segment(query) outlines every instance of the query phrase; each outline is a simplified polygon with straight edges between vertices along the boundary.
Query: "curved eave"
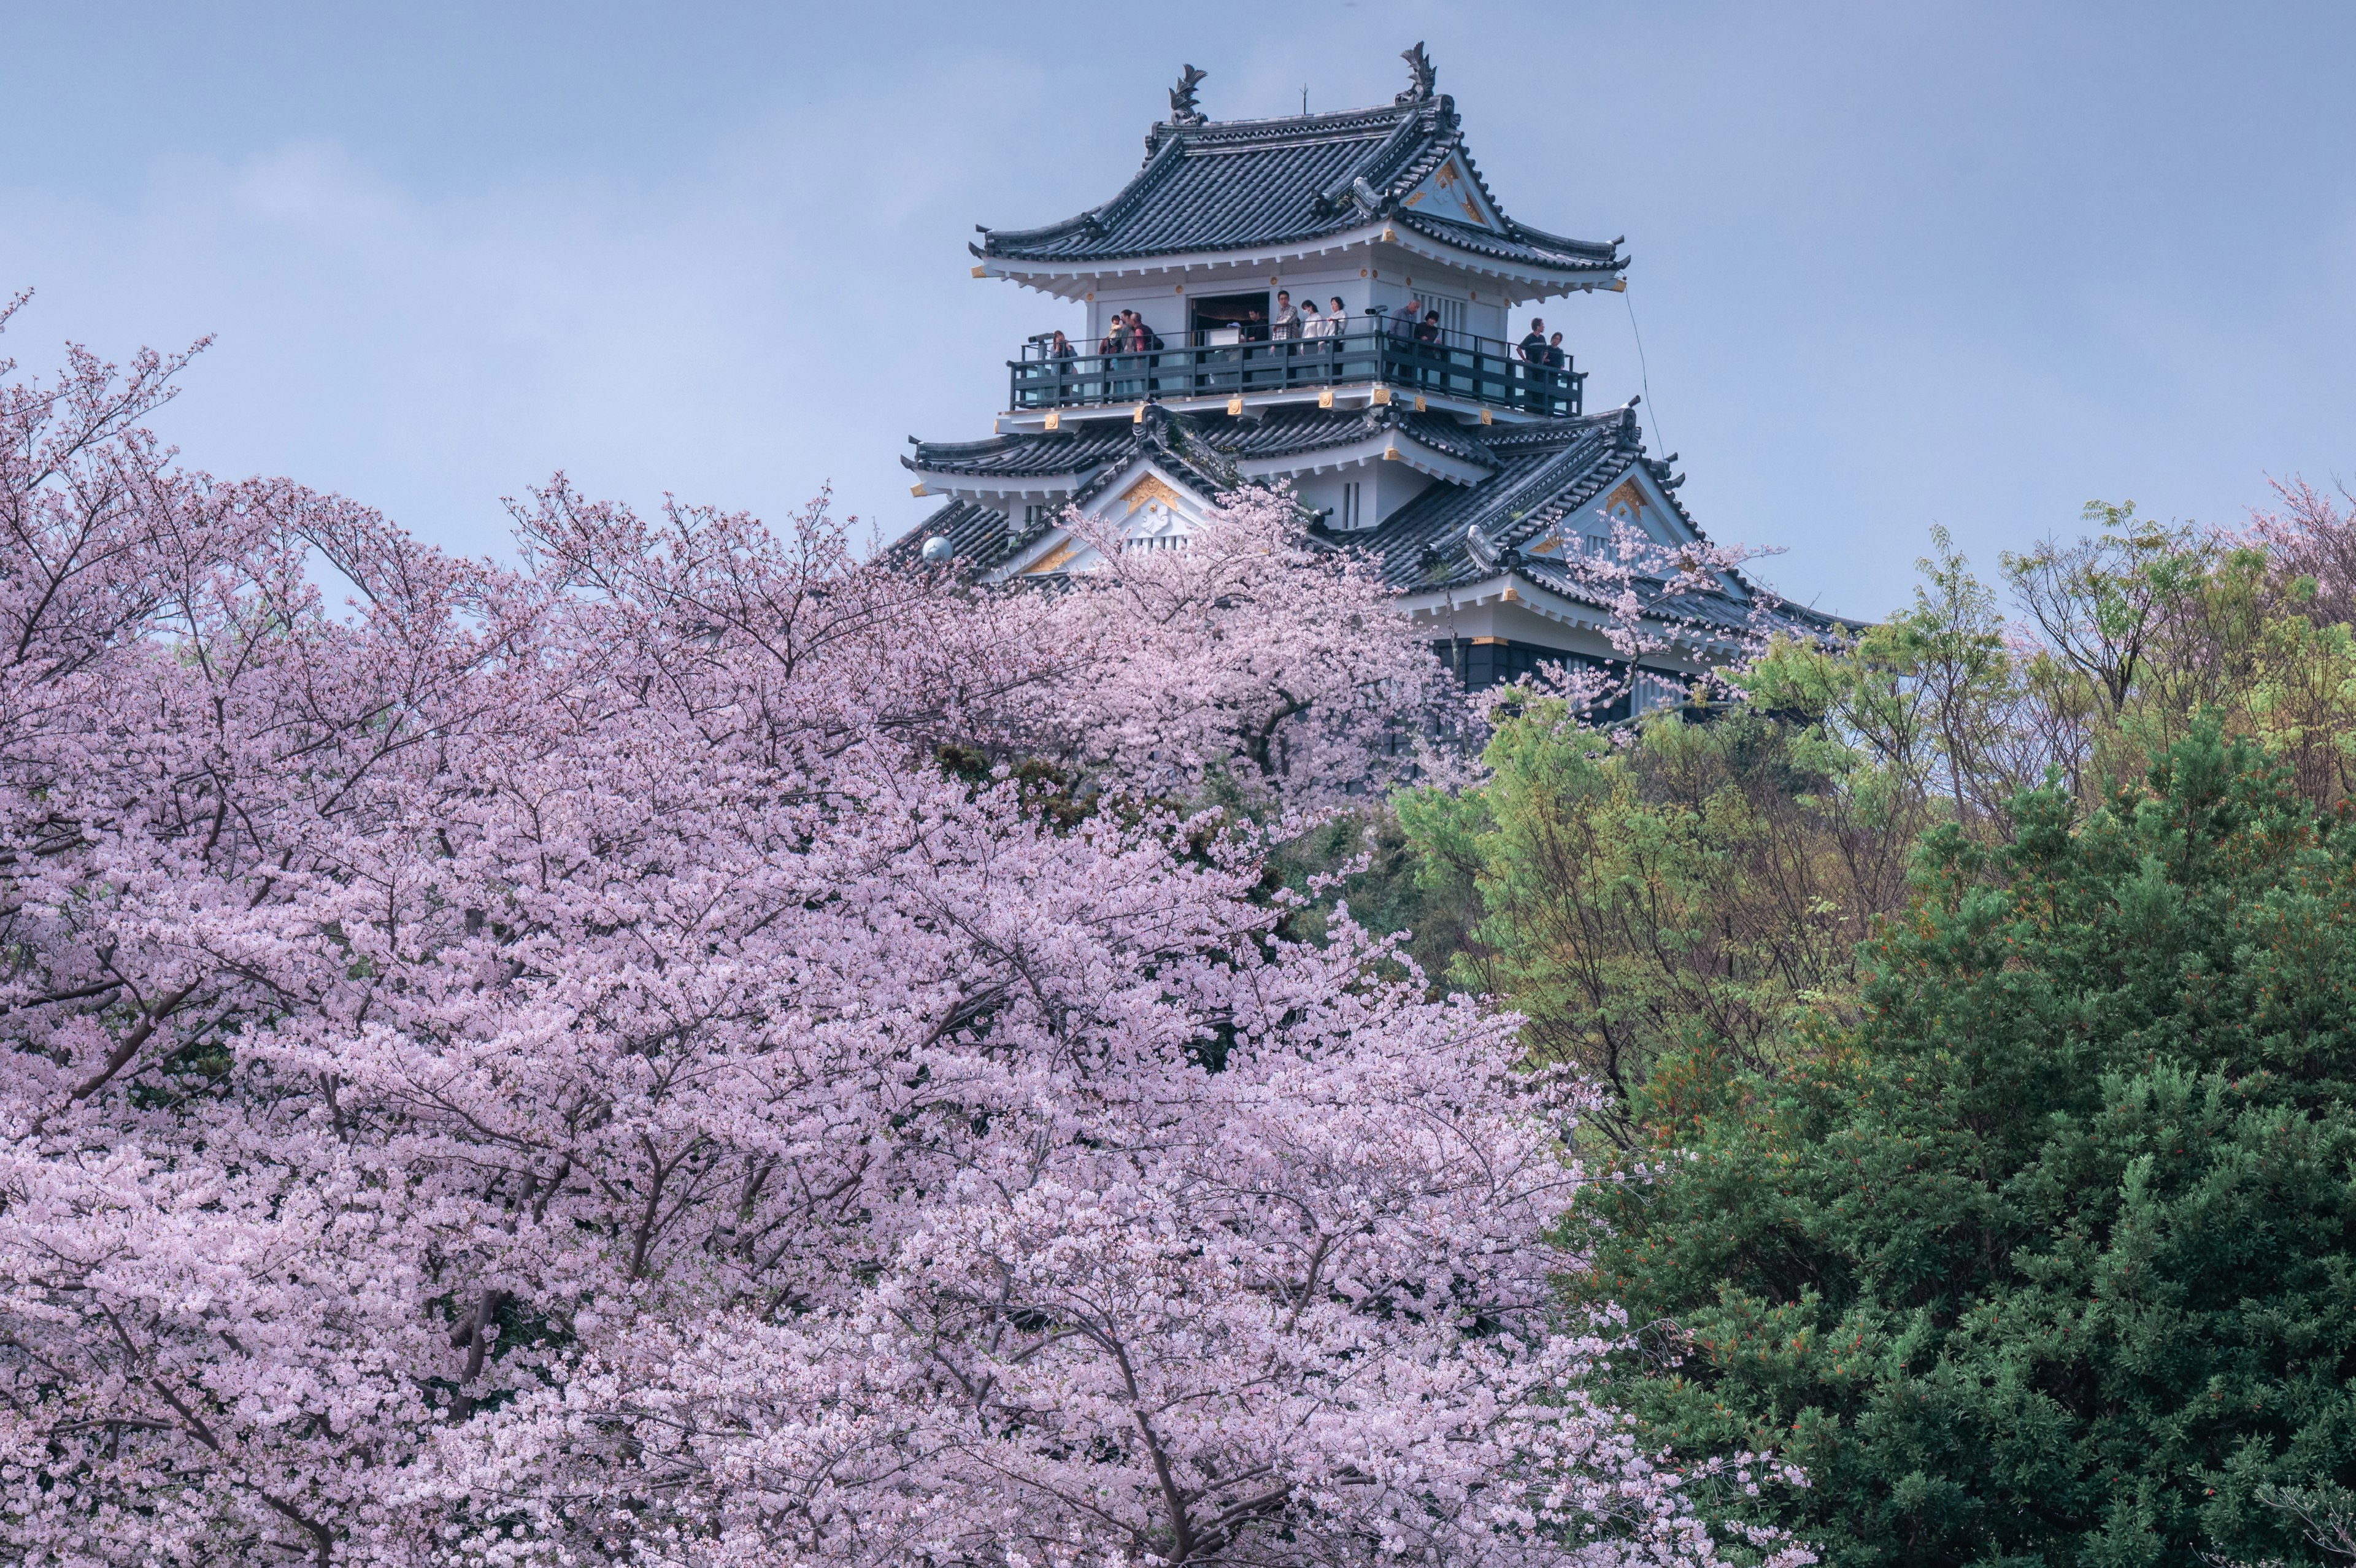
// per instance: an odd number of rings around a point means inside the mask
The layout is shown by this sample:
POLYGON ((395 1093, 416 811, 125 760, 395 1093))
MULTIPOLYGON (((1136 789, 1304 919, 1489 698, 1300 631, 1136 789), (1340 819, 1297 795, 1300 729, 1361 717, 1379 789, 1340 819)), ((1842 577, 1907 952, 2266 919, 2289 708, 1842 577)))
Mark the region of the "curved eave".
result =
POLYGON ((1617 256, 1590 263, 1569 259, 1557 265, 1487 254, 1455 243, 1402 219, 1376 220, 1316 236, 1293 238, 1242 247, 1186 252, 1141 252, 1130 255, 1033 259, 989 256, 974 268, 975 276, 1002 278, 1061 297, 1076 298, 1103 281, 1226 270, 1237 272, 1382 247, 1504 283, 1517 303, 1600 288, 1618 289, 1627 259, 1617 256))
POLYGON ((1393 220, 1393 228, 1415 235, 1421 244, 1413 246, 1398 236, 1388 241, 1403 249, 1418 251, 1470 270, 1479 267, 1514 269, 1533 278, 1551 277, 1562 280, 1567 288, 1606 285, 1626 268, 1628 259, 1614 252, 1590 258, 1576 254, 1582 242, 1559 240, 1512 224, 1512 231, 1496 234, 1500 243, 1520 243, 1541 251, 1558 244, 1567 248, 1559 260, 1542 261, 1489 254, 1477 244, 1459 241, 1451 230, 1461 229, 1475 234, 1488 231, 1451 223, 1447 230, 1430 227, 1434 221, 1403 208, 1393 220))
POLYGON ((914 495, 961 496, 969 498, 1011 497, 1046 499, 1077 494, 1092 485, 1101 475, 1104 465, 1100 464, 1061 473, 1015 473, 963 471, 955 469, 916 467, 912 470, 917 483, 911 488, 914 495))
POLYGON ((1150 193, 1184 156, 1183 138, 1171 140, 1151 155, 1142 168, 1108 201, 1058 223, 1026 230, 983 230, 984 244, 971 248, 977 255, 1001 255, 1000 245, 1011 245, 1015 251, 1060 240, 1075 232, 1101 231, 1150 193))
POLYGON ((1309 474, 1393 460, 1434 478, 1461 486, 1482 484, 1494 473, 1494 468, 1423 442, 1405 431, 1387 430, 1350 442, 1287 454, 1237 460, 1237 471, 1248 477, 1265 478, 1309 474))
MULTIPOLYGON (((1504 569, 1480 580, 1441 587, 1405 590, 1393 601, 1398 611, 1419 622, 1446 617, 1450 613, 1486 604, 1515 603, 1540 617, 1571 627, 1605 634, 1620 624, 1612 610, 1560 592, 1521 571, 1504 569)), ((1646 616, 1642 623, 1661 636, 1669 653, 1703 662, 1739 656, 1748 651, 1746 643, 1735 637, 1675 619, 1646 616)))
POLYGON ((1618 240, 1609 247, 1541 230, 1512 218, 1492 190, 1460 133, 1453 137, 1453 152, 1493 213, 1512 231, 1513 237, 1537 247, 1558 249, 1571 254, 1601 251, 1605 253, 1597 259, 1598 264, 1607 264, 1615 272, 1625 268, 1627 259, 1617 256, 1618 240))

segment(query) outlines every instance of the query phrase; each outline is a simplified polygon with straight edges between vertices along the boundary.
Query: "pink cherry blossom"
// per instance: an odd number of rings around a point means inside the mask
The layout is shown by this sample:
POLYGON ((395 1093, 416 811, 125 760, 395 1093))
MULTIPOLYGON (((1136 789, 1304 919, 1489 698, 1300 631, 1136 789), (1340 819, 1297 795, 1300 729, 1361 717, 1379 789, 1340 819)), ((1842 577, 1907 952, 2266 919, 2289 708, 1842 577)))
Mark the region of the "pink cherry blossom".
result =
POLYGON ((1378 787, 1439 690, 1430 659, 1371 585, 1287 534, 1270 506, 1242 497, 1194 550, 1127 559, 1065 593, 994 592, 857 561, 821 505, 782 529, 679 507, 650 521, 554 484, 517 508, 520 567, 437 555, 365 508, 283 482, 215 482, 139 432, 177 364, 145 357, 121 373, 77 352, 61 380, 0 391, 0 1541, 22 1563, 1094 1564, 1808 1561, 1772 1532, 1704 1525, 1695 1488, 1795 1479, 1771 1459, 1654 1454, 1580 1380, 1622 1326, 1560 1319, 1548 1279, 1580 1262, 1548 1240, 1584 1174, 1568 1149, 1584 1089, 1519 1065, 1512 1018, 1428 993, 1392 944, 1337 918, 1323 946, 1280 941, 1250 819, 1184 806, 1214 775, 1283 808, 1378 787), (1050 812, 1015 763, 1052 757, 1087 811, 1050 812))

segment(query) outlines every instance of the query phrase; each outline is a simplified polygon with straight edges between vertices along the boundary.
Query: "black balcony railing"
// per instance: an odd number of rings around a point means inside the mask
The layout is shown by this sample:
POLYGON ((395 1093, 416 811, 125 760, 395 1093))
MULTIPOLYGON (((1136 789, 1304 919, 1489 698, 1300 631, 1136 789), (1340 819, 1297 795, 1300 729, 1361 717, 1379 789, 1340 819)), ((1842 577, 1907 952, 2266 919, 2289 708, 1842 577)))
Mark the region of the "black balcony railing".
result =
POLYGON ((1418 339, 1401 324, 1368 317, 1333 336, 1288 339, 1239 340, 1236 328, 1184 335, 1143 350, 1104 351, 1103 346, 1070 344, 1059 353, 1050 337, 1033 339, 1010 367, 1012 411, 1043 411, 1175 399, 1309 390, 1354 383, 1380 382, 1406 391, 1455 397, 1556 418, 1580 414, 1584 377, 1566 357, 1559 367, 1526 357, 1513 344, 1456 332, 1418 339))

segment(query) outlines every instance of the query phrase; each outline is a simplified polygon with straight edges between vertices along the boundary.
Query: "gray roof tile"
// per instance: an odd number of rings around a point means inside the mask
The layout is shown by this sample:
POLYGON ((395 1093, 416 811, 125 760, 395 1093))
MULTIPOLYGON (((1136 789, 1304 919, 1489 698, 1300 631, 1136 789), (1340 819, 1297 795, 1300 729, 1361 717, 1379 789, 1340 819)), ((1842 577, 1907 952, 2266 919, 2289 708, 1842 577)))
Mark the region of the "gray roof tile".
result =
POLYGON ((984 229, 973 252, 988 260, 1085 262, 1145 256, 1234 250, 1311 240, 1393 217, 1432 238, 1478 252, 1564 273, 1605 278, 1625 265, 1614 244, 1578 241, 1526 227, 1505 215, 1468 155, 1452 99, 1441 94, 1375 109, 1259 120, 1155 124, 1147 139, 1148 157, 1141 171, 1110 201, 1060 223, 1023 230, 984 229), (1505 225, 1503 233, 1407 209, 1398 205, 1441 160, 1455 154, 1505 225))
POLYGON ((883 550, 881 559, 899 566, 914 566, 920 559, 924 542, 937 536, 949 539, 954 559, 969 569, 981 568, 1002 558, 1012 541, 1008 515, 965 500, 949 502, 883 550))
MULTIPOLYGON (((1151 411, 1157 419, 1178 418, 1186 432, 1228 462, 1288 456, 1359 443, 1393 430, 1467 463, 1494 468, 1497 462, 1475 431, 1441 414, 1415 412, 1395 406, 1363 410, 1272 409, 1260 420, 1244 420, 1215 412, 1171 416, 1157 407, 1151 411)), ((913 471, 980 478, 1040 477, 1087 474, 1101 465, 1125 461, 1164 427, 1143 424, 1123 418, 1070 422, 1058 432, 1017 432, 969 443, 919 443, 901 462, 913 471)))
POLYGON ((1089 473, 1098 466, 1130 453, 1136 444, 1138 426, 1124 419, 1073 422, 1071 430, 1055 432, 1019 432, 968 443, 918 443, 913 455, 902 456, 904 465, 917 471, 980 477, 1033 477, 1089 473))
MULTIPOLYGON (((1472 585, 1511 570, 1535 584, 1600 607, 1603 599, 1555 560, 1519 552, 1644 465, 1697 538, 1702 532, 1677 501, 1665 464, 1645 456, 1633 406, 1574 418, 1482 427, 1395 410, 1273 411, 1258 422, 1215 414, 1180 414, 1154 406, 1144 421, 1092 421, 1076 434, 1017 434, 963 443, 920 443, 910 466, 929 472, 986 475, 1087 473, 1072 498, 1083 506, 1134 458, 1143 455, 1208 499, 1242 485, 1235 462, 1354 444, 1391 428, 1494 471, 1472 486, 1436 483, 1371 530, 1315 534, 1330 547, 1368 561, 1386 586, 1408 592, 1472 585), (1472 525, 1510 560, 1494 566, 1473 557, 1466 532, 1472 525)), ((966 571, 987 573, 1053 523, 1044 519, 1021 538, 1002 514, 959 502, 946 507, 890 547, 890 557, 913 560, 925 538, 948 536, 966 571)), ((1691 593, 1658 605, 1659 616, 1708 632, 1734 632, 1753 624, 1753 603, 1730 593, 1691 593)), ((1768 613, 1800 631, 1824 633, 1847 623, 1794 606, 1778 606, 1768 613)), ((1758 592, 1737 577, 1743 593, 1758 592)))

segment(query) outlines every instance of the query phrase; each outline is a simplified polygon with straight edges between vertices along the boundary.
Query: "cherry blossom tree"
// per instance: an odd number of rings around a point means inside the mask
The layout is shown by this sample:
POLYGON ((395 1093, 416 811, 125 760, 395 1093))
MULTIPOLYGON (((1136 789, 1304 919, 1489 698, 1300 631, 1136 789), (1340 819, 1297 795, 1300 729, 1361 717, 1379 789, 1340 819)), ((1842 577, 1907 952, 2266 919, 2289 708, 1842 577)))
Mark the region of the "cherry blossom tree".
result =
POLYGON ((1389 609, 1390 594, 1362 562, 1333 551, 1301 528, 1296 507, 1284 489, 1250 486, 1226 496, 1180 549, 1125 549, 1119 523, 1070 512, 1064 523, 1093 552, 1097 562, 1057 602, 1056 635, 1080 655, 1057 702, 1060 751, 1140 790, 1186 795, 1215 773, 1247 795, 1313 807, 1377 791, 1412 760, 1417 738, 1446 719, 1451 684, 1424 635, 1389 609))
MULTIPOLYGON (((1605 611, 1600 630, 1613 652, 1611 664, 1542 665, 1535 676, 1484 694, 1478 705, 1487 710, 1533 690, 1560 700, 1567 715, 1581 719, 1611 710, 1633 698, 1643 662, 1664 656, 1701 667, 1694 687, 1712 698, 1740 699, 1741 693, 1725 676, 1764 652, 1777 634, 1814 638, 1817 633, 1792 622, 1776 595, 1741 578, 1743 567, 1771 551, 1701 539, 1665 543, 1625 520, 1615 520, 1608 533, 1592 537, 1591 545, 1545 558, 1545 570, 1558 573, 1570 593, 1605 611), (1741 621, 1730 625, 1722 612, 1732 603, 1742 606, 1741 621)), ((1475 528, 1467 545, 1476 560, 1494 567, 1504 558, 1475 528)))
POLYGON ((2312 581, 2312 599, 2300 603, 2298 609, 2321 624, 2356 623, 2356 499, 2341 485, 2337 498, 2319 491, 2301 477, 2273 483, 2281 508, 2254 512, 2247 537, 2269 551, 2276 574, 2286 581, 2302 577, 2312 581))
POLYGON ((1347 748, 1414 720, 1430 674, 1344 646, 1380 599, 1248 502, 1185 568, 1128 563, 1066 595, 986 592, 857 561, 821 506, 774 534, 742 517, 674 507, 652 521, 554 484, 518 507, 519 568, 443 557, 364 508, 283 482, 215 482, 140 432, 178 363, 145 357, 121 373, 77 351, 62 378, 0 399, 0 1541, 25 1563, 1305 1563, 1805 1561, 1787 1541, 1701 1524, 1695 1490, 1794 1479, 1770 1459, 1650 1455, 1580 1375, 1619 1326, 1557 1317, 1549 1277, 1580 1263, 1551 1238, 1583 1174, 1567 1147, 1585 1091, 1515 1062, 1513 1019, 1426 994, 1390 943, 1338 920, 1322 945, 1282 942, 1249 821, 1171 803, 1221 768, 1284 798, 1380 777, 1347 748), (1043 743, 1095 779, 1090 810, 1044 812, 1014 763, 1043 743))

